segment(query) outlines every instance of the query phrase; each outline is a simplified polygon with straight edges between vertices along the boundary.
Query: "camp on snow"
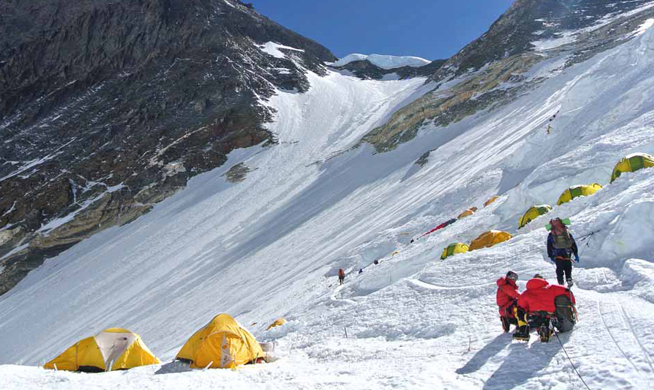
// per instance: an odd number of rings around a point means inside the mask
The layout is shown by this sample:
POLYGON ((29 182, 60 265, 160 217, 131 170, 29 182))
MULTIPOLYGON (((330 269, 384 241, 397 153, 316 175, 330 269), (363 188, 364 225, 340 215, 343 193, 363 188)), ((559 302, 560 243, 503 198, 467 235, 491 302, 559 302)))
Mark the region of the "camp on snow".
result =
POLYGON ((528 209, 525 213, 519 220, 519 230, 525 226, 535 219, 542 215, 546 214, 553 209, 551 206, 546 204, 540 205, 535 205, 528 209))
POLYGON ((556 205, 560 205, 568 202, 578 197, 591 195, 603 188, 599 183, 594 183, 589 185, 579 185, 573 186, 565 190, 560 196, 556 205))
POLYGON ((228 314, 220 314, 215 317, 206 325, 194 333, 181 349, 174 359, 189 362, 191 368, 234 368, 240 365, 256 362, 265 357, 264 352, 254 336, 228 314))
POLYGON ((629 172, 634 172, 641 169, 646 168, 654 167, 654 157, 648 154, 644 153, 635 153, 627 156, 620 160, 616 165, 611 176, 611 183, 619 177, 620 177, 622 173, 629 172))
POLYGON ((469 246, 463 243, 453 243, 444 248, 442 253, 441 256, 441 260, 445 260, 446 258, 454 255, 455 254, 468 252, 469 250, 469 246))
POLYGON ((124 370, 136 367, 162 363, 149 349, 139 335, 122 328, 109 328, 94 336, 83 339, 71 346, 56 358, 45 364, 44 369, 89 372, 98 372, 124 370))
POLYGON ((499 197, 500 196, 496 195, 491 198, 484 203, 484 207, 486 207, 495 202, 499 197))
POLYGON ((457 221, 456 217, 445 222, 440 224, 434 228, 427 232, 422 235, 423 236, 429 235, 430 234, 434 232, 444 228, 456 222, 457 221))
POLYGON ((272 329, 273 328, 284 325, 287 321, 283 318, 279 318, 269 325, 266 330, 268 331, 272 329))
POLYGON ((466 210, 457 217, 457 219, 461 219, 474 214, 477 210, 477 207, 472 207, 466 210))
POLYGON ((472 242, 469 247, 470 251, 493 246, 497 244, 511 239, 512 235, 508 232, 496 230, 491 230, 482 234, 474 240, 472 242))

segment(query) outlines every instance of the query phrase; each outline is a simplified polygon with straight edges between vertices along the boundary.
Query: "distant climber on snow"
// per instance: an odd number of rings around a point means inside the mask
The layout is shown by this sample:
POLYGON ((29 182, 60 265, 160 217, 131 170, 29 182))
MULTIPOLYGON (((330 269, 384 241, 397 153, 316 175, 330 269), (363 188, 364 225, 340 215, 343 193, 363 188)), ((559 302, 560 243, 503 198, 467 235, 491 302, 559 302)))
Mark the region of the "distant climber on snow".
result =
POLYGON ((518 278, 518 274, 512 271, 508 271, 506 275, 497 280, 498 289, 496 295, 496 300, 499 310, 502 327, 505 333, 509 332, 511 324, 518 326, 518 322, 514 312, 514 308, 520 295, 516 282, 518 278))
POLYGON ((345 274, 343 269, 341 267, 338 272, 339 281, 340 285, 342 285, 344 284, 345 274))
POLYGON ((556 264, 556 270, 557 280, 560 285, 564 285, 564 274, 568 287, 572 287, 573 283, 572 276, 572 259, 573 254, 576 262, 579 262, 579 258, 577 245, 573 237, 569 232, 564 222, 560 218, 556 218, 550 221, 551 230, 547 239, 547 254, 551 261, 556 264))
POLYGON ((554 331, 565 332, 571 331, 576 322, 575 297, 569 289, 562 286, 551 285, 537 273, 532 280, 527 281, 526 291, 522 293, 517 303, 516 314, 518 322, 518 329, 513 337, 519 340, 529 340, 529 333, 530 329, 536 328, 542 342, 548 342, 554 331))

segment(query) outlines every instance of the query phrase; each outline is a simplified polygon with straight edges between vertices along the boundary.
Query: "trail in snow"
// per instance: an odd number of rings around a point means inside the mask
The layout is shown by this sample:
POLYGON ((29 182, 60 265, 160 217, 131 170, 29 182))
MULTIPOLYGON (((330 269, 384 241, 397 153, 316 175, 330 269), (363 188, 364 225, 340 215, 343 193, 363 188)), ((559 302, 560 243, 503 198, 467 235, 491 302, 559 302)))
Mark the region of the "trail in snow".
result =
POLYGON ((502 109, 478 114, 446 128, 425 127, 416 139, 387 154, 374 154, 368 146, 350 150, 357 140, 410 98, 427 90, 422 81, 364 81, 334 73, 323 78, 310 74, 311 89, 307 94, 280 93, 269 102, 278 112, 271 129, 282 143, 277 147, 235 151, 224 167, 194 178, 186 189, 155 207, 151 213, 124 227, 110 229, 47 261, 0 300, 0 333, 12 337, 0 337, 0 382, 7 388, 197 388, 508 389, 570 389, 582 386, 558 343, 513 343, 510 336, 502 334, 495 304, 496 279, 510 269, 520 273, 520 289, 537 272, 555 278, 550 264, 543 259, 546 220, 556 216, 573 218, 572 232, 577 238, 596 231, 584 247, 575 278, 580 321, 573 332, 561 335, 561 342, 591 389, 642 389, 653 385, 654 315, 654 178, 652 169, 626 174, 594 195, 572 200, 517 231, 517 218, 533 204, 553 203, 570 184, 607 183, 614 164, 631 151, 654 152, 654 56, 654 28, 628 42, 585 63, 561 71, 535 90, 502 109), (168 365, 97 375, 80 375, 12 365, 36 365, 57 355, 75 341, 111 326, 123 326, 139 334, 160 359, 170 360, 195 329, 222 311, 249 325, 259 340, 275 341, 278 360, 271 364, 244 367, 238 371, 184 371, 168 365), (500 245, 439 260, 441 248, 454 241, 468 242, 490 228, 509 230, 515 238, 500 245), (480 211, 410 245, 407 238, 426 231, 474 205, 480 211), (239 162, 254 168, 243 183, 228 184, 221 175, 239 162), (283 315, 289 323, 266 333, 265 325, 283 315), (421 169, 414 168, 414 161, 428 150, 436 150, 421 169), (336 287, 339 267, 349 271, 344 287, 336 287), (560 112, 549 136, 542 126, 556 112, 560 112), (502 197, 484 209, 482 203, 499 192, 502 197))

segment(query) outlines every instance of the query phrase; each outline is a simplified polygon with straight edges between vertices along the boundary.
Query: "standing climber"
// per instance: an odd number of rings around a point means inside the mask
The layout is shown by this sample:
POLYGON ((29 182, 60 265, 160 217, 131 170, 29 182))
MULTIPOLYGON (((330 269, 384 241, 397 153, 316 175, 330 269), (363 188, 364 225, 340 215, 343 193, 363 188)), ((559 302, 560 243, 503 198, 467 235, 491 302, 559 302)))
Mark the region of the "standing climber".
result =
POLYGON ((513 309, 517 303, 520 296, 516 282, 518 278, 518 274, 512 271, 508 271, 505 277, 501 277, 497 282, 498 287, 496 295, 496 301, 499 308, 500 317, 503 329, 505 333, 509 332, 511 324, 518 326, 518 323, 513 309))
POLYGON ((339 269, 338 274, 340 285, 342 285, 344 284, 345 274, 343 268, 339 269))
POLYGON ((568 287, 573 287, 572 272, 572 256, 574 255, 575 261, 579 263, 579 258, 577 245, 573 237, 569 232, 563 221, 559 217, 550 221, 551 230, 547 239, 547 253, 550 260, 556 264, 556 270, 557 280, 560 285, 564 285, 564 274, 568 287))
POLYGON ((541 275, 537 274, 527 282, 526 291, 522 293, 517 303, 518 331, 514 334, 514 338, 528 341, 530 328, 536 328, 542 341, 549 341, 554 328, 561 332, 571 331, 576 321, 575 297, 569 289, 561 286, 550 285, 541 275))

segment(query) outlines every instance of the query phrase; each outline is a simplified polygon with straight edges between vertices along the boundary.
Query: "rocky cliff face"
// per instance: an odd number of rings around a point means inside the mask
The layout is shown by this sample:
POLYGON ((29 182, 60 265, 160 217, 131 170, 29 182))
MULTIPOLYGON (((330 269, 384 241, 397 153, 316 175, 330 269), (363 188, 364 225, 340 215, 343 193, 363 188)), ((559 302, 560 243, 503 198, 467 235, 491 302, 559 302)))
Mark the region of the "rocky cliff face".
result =
POLYGON ((4 293, 44 260, 107 227, 128 223, 149 210, 153 204, 176 192, 194 175, 221 166, 232 149, 276 142, 263 126, 272 114, 260 104, 278 88, 301 91, 307 90, 306 69, 324 73, 323 62, 336 60, 327 49, 282 27, 258 14, 252 7, 235 0, 36 0, 32 1, 6 0, 0 3, 0 294, 4 293))
MULTIPOLYGON (((423 128, 437 129, 459 121, 480 111, 496 108, 512 101, 546 79, 548 75, 529 76, 528 72, 537 64, 549 59, 562 58, 565 64, 560 68, 551 70, 554 73, 627 41, 636 29, 649 18, 654 17, 654 8, 646 8, 654 3, 650 0, 640 0, 625 2, 602 0, 517 0, 505 14, 498 19, 484 35, 464 48, 432 73, 429 78, 435 85, 433 91, 395 113, 386 124, 371 131, 362 141, 371 143, 379 153, 394 149, 397 145, 410 140, 423 128)), ((426 155, 422 157, 421 163, 425 162, 426 155)))

